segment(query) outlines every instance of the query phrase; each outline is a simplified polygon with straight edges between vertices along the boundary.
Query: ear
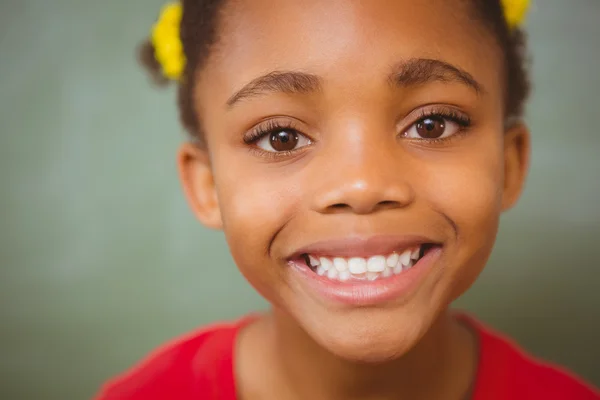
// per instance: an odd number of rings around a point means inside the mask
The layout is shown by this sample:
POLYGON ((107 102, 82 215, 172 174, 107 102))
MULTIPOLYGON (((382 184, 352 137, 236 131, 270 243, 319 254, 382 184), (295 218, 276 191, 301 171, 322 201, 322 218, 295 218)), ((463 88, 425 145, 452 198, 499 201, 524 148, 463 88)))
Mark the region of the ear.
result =
POLYGON ((188 202, 194 214, 206 227, 214 229, 222 229, 222 222, 220 208, 209 156, 207 151, 191 143, 185 143, 179 148, 177 160, 179 176, 188 202))
POLYGON ((503 210, 507 210, 513 207, 521 195, 529 166, 531 145, 529 129, 522 123, 517 123, 510 128, 505 132, 504 143, 504 188, 502 202, 503 210))

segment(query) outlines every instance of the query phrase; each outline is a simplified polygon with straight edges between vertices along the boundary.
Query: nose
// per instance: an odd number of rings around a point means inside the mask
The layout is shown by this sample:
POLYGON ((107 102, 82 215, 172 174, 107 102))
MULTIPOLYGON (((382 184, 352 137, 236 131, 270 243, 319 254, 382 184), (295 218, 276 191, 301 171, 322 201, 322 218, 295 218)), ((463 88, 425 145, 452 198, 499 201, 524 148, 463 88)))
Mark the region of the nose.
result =
POLYGON ((324 156, 317 167, 320 172, 315 180, 322 183, 315 187, 313 209, 323 214, 338 213, 370 214, 386 209, 404 208, 410 205, 414 200, 415 194, 409 178, 409 165, 397 142, 391 143, 385 142, 375 143, 371 139, 368 143, 357 141, 339 147, 335 150, 326 151, 324 156))

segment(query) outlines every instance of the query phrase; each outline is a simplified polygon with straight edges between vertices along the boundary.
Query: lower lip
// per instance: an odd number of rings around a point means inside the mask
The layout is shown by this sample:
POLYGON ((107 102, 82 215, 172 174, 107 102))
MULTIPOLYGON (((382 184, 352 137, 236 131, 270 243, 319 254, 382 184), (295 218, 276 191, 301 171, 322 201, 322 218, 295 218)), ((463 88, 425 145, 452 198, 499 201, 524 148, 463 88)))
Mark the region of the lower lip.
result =
POLYGON ((336 281, 318 275, 303 264, 293 262, 289 265, 299 276, 302 282, 313 292, 329 301, 352 306, 372 306, 390 302, 407 296, 417 288, 441 253, 441 248, 437 247, 430 250, 411 268, 388 278, 380 278, 373 281, 362 280, 336 281))

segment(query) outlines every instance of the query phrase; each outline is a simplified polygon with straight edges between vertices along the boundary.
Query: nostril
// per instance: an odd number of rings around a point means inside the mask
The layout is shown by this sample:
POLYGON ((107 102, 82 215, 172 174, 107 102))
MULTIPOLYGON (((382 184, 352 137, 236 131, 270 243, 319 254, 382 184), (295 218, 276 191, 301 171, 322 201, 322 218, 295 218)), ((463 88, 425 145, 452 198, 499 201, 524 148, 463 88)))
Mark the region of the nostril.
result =
POLYGON ((396 201, 389 201, 381 201, 371 205, 372 206, 364 205, 357 205, 356 207, 350 204, 344 203, 338 203, 332 204, 327 208, 329 212, 334 212, 332 213, 340 212, 353 211, 359 213, 367 213, 401 207, 400 203, 396 201))
POLYGON ((391 209, 401 207, 401 205, 399 202, 395 201, 382 201, 378 203, 376 208, 379 209, 391 209))
POLYGON ((336 204, 332 204, 327 207, 326 212, 330 213, 334 213, 334 214, 347 212, 352 210, 352 207, 347 204, 343 203, 334 203, 336 204))
POLYGON ((347 204, 342 203, 338 203, 330 206, 330 208, 335 209, 343 209, 349 207, 347 204))

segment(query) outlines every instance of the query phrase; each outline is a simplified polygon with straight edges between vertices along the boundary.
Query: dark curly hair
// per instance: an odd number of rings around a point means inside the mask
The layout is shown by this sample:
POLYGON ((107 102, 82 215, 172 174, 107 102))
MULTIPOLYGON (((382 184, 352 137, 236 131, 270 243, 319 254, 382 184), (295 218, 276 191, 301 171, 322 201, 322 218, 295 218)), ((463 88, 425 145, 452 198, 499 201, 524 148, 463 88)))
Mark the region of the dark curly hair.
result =
MULTIPOLYGON (((195 71, 203 65, 209 55, 211 47, 216 42, 219 13, 226 0, 181 0, 183 9, 180 31, 182 44, 187 60, 184 73, 178 89, 178 100, 181 122, 193 139, 203 142, 201 123, 196 114, 193 99, 193 92, 195 84, 195 71)), ((525 103, 530 91, 530 84, 528 70, 528 61, 526 57, 526 37, 521 29, 509 29, 500 0, 465 0, 472 2, 473 20, 480 21, 483 27, 491 31, 503 53, 506 85, 505 96, 505 119, 509 121, 522 118, 525 103)), ((140 60, 147 68, 156 83, 163 84, 169 83, 162 75, 161 67, 154 57, 154 48, 148 39, 139 49, 140 60)))

